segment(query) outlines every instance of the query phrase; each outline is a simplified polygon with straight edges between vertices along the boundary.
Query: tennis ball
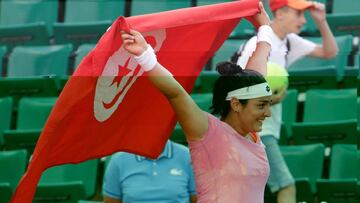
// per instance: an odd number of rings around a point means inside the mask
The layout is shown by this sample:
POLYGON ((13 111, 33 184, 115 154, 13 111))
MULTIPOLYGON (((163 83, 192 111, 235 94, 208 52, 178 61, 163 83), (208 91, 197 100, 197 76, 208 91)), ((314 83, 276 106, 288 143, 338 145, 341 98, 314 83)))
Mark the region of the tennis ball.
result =
POLYGON ((288 74, 287 70, 283 67, 277 64, 272 62, 268 62, 267 65, 267 75, 265 78, 269 85, 274 95, 275 94, 276 94, 282 90, 282 89, 287 88, 289 83, 288 78, 288 74))

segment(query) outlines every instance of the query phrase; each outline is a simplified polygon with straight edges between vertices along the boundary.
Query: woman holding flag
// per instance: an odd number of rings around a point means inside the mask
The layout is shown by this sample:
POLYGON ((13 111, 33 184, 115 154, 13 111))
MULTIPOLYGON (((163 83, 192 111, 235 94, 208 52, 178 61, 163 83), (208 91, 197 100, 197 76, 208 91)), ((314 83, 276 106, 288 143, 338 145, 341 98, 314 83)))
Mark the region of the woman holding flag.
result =
POLYGON ((218 64, 217 69, 221 75, 214 85, 213 94, 213 113, 221 115, 219 119, 200 109, 180 84, 174 79, 169 71, 157 62, 156 56, 151 46, 147 44, 144 38, 139 32, 131 29, 129 34, 123 31, 121 35, 125 50, 134 55, 137 61, 147 73, 151 81, 167 98, 175 112, 178 120, 188 140, 195 174, 198 203, 224 202, 228 203, 241 202, 262 203, 266 184, 269 172, 268 160, 263 146, 256 132, 261 131, 262 123, 266 117, 270 116, 271 91, 262 74, 266 73, 267 58, 271 49, 271 37, 272 31, 269 18, 261 3, 259 3, 260 11, 255 17, 259 26, 257 48, 250 59, 245 70, 229 61, 218 64))

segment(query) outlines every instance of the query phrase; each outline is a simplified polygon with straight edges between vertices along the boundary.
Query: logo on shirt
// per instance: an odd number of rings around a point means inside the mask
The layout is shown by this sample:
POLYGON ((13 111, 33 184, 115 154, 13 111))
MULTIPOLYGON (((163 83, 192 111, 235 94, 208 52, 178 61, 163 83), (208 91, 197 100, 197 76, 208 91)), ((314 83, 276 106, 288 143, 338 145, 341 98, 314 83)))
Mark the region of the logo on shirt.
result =
POLYGON ((182 176, 183 175, 183 171, 179 169, 174 168, 170 170, 170 174, 174 176, 182 176))

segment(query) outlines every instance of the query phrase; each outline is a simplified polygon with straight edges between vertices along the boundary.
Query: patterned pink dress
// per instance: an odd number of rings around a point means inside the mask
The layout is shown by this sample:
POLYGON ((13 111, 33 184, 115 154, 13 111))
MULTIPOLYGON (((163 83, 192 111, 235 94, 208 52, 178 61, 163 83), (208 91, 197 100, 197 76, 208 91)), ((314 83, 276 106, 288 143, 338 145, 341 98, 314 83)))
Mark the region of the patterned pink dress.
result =
POLYGON ((269 166, 265 150, 258 136, 255 137, 256 143, 252 142, 239 134, 229 125, 208 113, 209 127, 202 140, 198 141, 189 141, 189 145, 194 169, 196 184, 198 203, 263 203, 264 191, 269 173, 269 166))

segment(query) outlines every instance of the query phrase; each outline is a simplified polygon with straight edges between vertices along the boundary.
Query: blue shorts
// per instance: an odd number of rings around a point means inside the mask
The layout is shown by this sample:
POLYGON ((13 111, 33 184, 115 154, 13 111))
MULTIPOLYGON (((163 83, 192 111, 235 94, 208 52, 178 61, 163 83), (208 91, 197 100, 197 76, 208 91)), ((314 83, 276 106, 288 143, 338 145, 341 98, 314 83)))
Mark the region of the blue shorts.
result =
POLYGON ((263 143, 266 147, 265 149, 267 154, 268 159, 270 168, 270 173, 269 178, 267 184, 273 193, 278 191, 282 188, 292 185, 294 185, 295 181, 288 168, 280 151, 279 144, 278 146, 278 141, 274 136, 270 135, 265 135, 267 136, 261 136, 261 139, 263 143))

